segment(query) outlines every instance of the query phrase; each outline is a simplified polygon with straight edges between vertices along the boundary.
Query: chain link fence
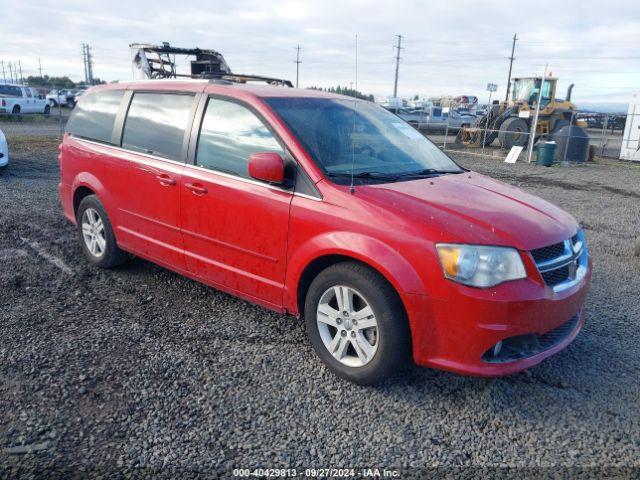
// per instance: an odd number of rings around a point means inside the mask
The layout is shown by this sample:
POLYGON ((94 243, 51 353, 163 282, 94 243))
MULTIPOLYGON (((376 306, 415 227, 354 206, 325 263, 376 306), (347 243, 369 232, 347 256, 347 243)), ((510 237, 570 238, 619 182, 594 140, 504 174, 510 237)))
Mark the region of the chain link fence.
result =
POLYGON ((0 127, 8 141, 13 137, 36 137, 41 136, 61 139, 71 110, 65 107, 56 106, 52 107, 48 115, 42 114, 28 114, 30 113, 6 114, 0 115, 0 127))
MULTIPOLYGON (((11 159, 17 157, 29 159, 35 155, 39 156, 48 151, 54 159, 57 154, 56 147, 60 142, 71 110, 65 107, 56 106, 50 109, 49 115, 35 113, 31 114, 8 114, 0 115, 0 131, 3 135, 0 135, 0 143, 4 135, 6 143, 9 164, 8 171, 11 172, 11 159)), ((0 165, 5 164, 6 159, 0 160, 0 165)), ((0 144, 0 152, 4 147, 0 144)))
POLYGON ((564 120, 562 126, 569 128, 558 128, 554 131, 537 132, 531 146, 531 119, 524 119, 514 122, 524 127, 513 131, 505 131, 498 128, 483 127, 480 115, 463 127, 448 123, 436 125, 428 125, 428 113, 423 114, 426 120, 423 124, 414 121, 410 123, 444 151, 464 153, 466 155, 476 155, 505 158, 513 145, 524 147, 519 157, 519 161, 536 161, 538 142, 555 142, 556 146, 554 162, 578 161, 576 150, 584 150, 584 160, 592 160, 597 157, 608 159, 640 160, 639 146, 640 122, 640 109, 626 115, 574 113, 570 120, 564 120))
MULTIPOLYGON (((587 159, 599 158, 633 160, 640 161, 640 108, 636 108, 632 105, 628 115, 585 114, 575 113, 568 123, 583 125, 580 129, 566 128, 554 133, 550 132, 536 136, 535 141, 556 141, 555 161, 576 160, 570 151, 575 145, 587 141, 588 145, 587 159), (586 140, 580 131, 589 136, 586 140), (580 133, 580 137, 576 136, 576 132, 580 133)), ((524 146, 518 161, 528 161, 531 152, 531 161, 536 161, 536 148, 531 149, 530 140, 530 128, 507 135, 499 129, 478 126, 480 115, 462 129, 447 122, 436 125, 429 125, 427 111, 420 122, 410 121, 415 127, 444 151, 464 153, 466 155, 479 155, 504 159, 507 155, 513 143, 524 146)), ((3 132, 11 151, 13 143, 23 145, 31 139, 61 140, 71 109, 66 107, 56 106, 51 108, 49 115, 37 114, 10 114, 0 115, 0 130, 3 132)))

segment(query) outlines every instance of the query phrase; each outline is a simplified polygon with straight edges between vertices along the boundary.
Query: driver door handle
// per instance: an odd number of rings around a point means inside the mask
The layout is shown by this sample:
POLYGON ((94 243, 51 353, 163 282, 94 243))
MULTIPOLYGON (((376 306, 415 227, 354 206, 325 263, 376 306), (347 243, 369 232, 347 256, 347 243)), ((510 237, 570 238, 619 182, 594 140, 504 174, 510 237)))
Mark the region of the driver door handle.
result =
POLYGON ((175 186, 177 182, 176 181, 175 179, 166 174, 162 173, 156 175, 156 180, 157 178, 158 182, 164 186, 175 186))

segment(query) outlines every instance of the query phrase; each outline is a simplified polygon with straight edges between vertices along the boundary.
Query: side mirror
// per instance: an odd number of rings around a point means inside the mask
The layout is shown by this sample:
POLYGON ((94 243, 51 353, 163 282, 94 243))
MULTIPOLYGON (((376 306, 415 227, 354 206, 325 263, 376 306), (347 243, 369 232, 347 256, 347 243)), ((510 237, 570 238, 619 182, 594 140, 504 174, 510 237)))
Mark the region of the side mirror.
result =
POLYGON ((248 162, 248 170, 249 176, 255 179, 271 183, 276 183, 280 184, 284 182, 285 176, 285 166, 283 158, 278 153, 272 152, 258 152, 250 155, 248 162))

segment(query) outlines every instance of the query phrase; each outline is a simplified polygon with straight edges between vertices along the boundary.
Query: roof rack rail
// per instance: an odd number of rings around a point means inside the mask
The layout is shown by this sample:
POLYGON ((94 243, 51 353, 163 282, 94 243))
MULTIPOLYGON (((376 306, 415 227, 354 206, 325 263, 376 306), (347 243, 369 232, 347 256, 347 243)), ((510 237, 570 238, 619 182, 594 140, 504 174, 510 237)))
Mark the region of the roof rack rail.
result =
POLYGON ((214 50, 209 49, 172 47, 167 41, 160 45, 134 43, 130 45, 133 66, 141 79, 149 79, 188 78, 195 79, 210 79, 210 81, 226 81, 238 83, 244 83, 258 81, 273 85, 293 87, 292 82, 288 80, 263 76, 232 73, 222 54, 214 50), (177 73, 176 55, 194 58, 190 61, 190 73, 177 73))
POLYGON ((294 87, 291 81, 284 79, 263 76, 242 74, 207 74, 202 76, 202 78, 208 78, 211 83, 213 83, 221 80, 233 83, 263 82, 272 85, 277 85, 289 87, 294 87))

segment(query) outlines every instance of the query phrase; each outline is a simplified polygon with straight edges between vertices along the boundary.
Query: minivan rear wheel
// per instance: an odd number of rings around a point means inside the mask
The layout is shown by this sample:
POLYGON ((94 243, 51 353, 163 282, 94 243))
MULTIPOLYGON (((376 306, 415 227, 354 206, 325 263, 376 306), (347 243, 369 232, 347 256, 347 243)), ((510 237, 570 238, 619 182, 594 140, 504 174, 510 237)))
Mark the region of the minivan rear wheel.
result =
POLYGON ((130 258, 129 255, 118 247, 114 236, 112 227, 103 206, 96 195, 88 195, 82 199, 76 213, 77 225, 80 241, 87 259, 93 264, 102 268, 111 268, 123 264, 130 258))
POLYGON ((408 364, 410 357, 410 335, 407 319, 401 301, 393 287, 376 271, 362 264, 354 262, 343 262, 329 267, 320 273, 310 285, 305 302, 305 319, 308 335, 317 354, 328 367, 339 376, 359 384, 370 384, 380 381, 408 364))

